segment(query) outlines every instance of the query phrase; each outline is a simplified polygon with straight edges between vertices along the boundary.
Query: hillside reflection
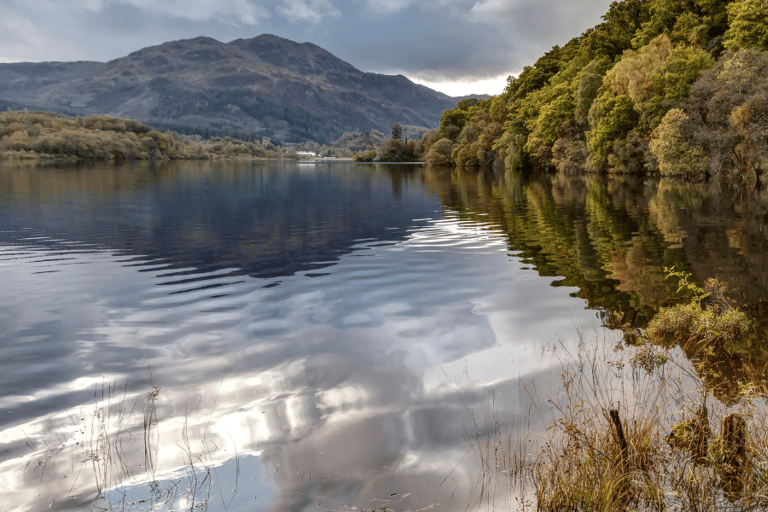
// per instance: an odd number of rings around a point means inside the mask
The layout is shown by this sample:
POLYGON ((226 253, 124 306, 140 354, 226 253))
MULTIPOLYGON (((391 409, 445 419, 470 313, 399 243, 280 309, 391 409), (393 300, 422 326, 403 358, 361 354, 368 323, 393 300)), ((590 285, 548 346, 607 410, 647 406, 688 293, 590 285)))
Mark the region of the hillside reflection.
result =
POLYGON ((690 299, 677 293, 678 281, 666 278, 668 268, 690 272, 700 285, 708 276, 722 280, 735 303, 754 315, 757 330, 746 345, 725 347, 716 357, 706 357, 700 347, 684 347, 689 359, 701 361, 708 385, 720 398, 731 400, 740 383, 758 380, 765 383, 768 358, 766 349, 768 282, 768 191, 734 191, 712 184, 620 177, 542 175, 528 180, 519 175, 506 176, 435 169, 426 169, 426 178, 439 192, 442 204, 455 211, 463 218, 489 223, 504 233, 508 246, 541 275, 556 277, 552 285, 578 287, 576 295, 601 312, 604 324, 609 327, 644 327, 659 308, 690 299))
MULTIPOLYGON (((604 177, 506 176, 415 166, 212 162, 175 164, 162 168, 26 169, 0 166, 0 276, 5 293, 0 295, 0 475, 0 498, 27 510, 89 508, 97 492, 92 473, 101 446, 97 418, 111 417, 108 432, 126 464, 109 473, 111 499, 150 489, 152 480, 183 490, 190 457, 203 476, 209 469, 216 484, 209 510, 337 510, 382 508, 464 510, 477 499, 471 442, 492 428, 484 416, 493 409, 512 432, 527 421, 528 405, 541 397, 520 393, 519 381, 543 392, 559 385, 558 366, 566 350, 581 356, 583 338, 612 348, 621 337, 602 326, 644 325, 659 307, 679 300, 676 283, 664 278, 666 266, 693 272, 696 279, 719 276, 739 302, 759 312, 767 297, 768 197, 763 193, 740 195, 706 185, 604 177), (156 402, 158 442, 154 469, 146 469, 144 412, 153 386, 160 387, 156 402), (117 390, 105 401, 103 386, 117 390)), ((708 383, 723 397, 746 377, 765 375, 764 336, 745 347, 733 347, 733 358, 713 361, 708 383)))
MULTIPOLYGON (((768 248, 768 191, 731 191, 714 184, 696 184, 631 177, 507 176, 414 166, 335 165, 327 162, 281 165, 235 161, 220 165, 209 162, 169 163, 159 169, 145 165, 84 169, 37 169, 0 167, 0 205, 6 204, 1 220, 9 229, 20 225, 48 236, 90 243, 199 272, 228 269, 261 277, 279 276, 323 266, 362 240, 400 240, 414 219, 432 218, 440 207, 458 213, 459 217, 490 225, 504 232, 508 245, 543 276, 559 277, 557 284, 575 286, 592 307, 624 312, 631 320, 642 320, 672 297, 675 285, 665 282, 662 268, 674 266, 692 271, 700 279, 718 275, 740 304, 753 304, 766 298, 768 271, 765 255, 768 248), (439 204, 408 188, 409 179, 439 197, 439 204), (373 185, 377 175, 391 182, 391 192, 373 185)), ((5 230, 3 238, 13 237, 12 229, 5 230)))
MULTIPOLYGON (((62 238, 119 250, 145 261, 162 261, 171 268, 188 270, 191 275, 226 269, 235 274, 266 278, 288 276, 300 271, 325 268, 362 239, 401 240, 414 219, 432 218, 438 208, 435 201, 418 194, 402 194, 397 185, 415 166, 395 166, 386 168, 392 180, 392 191, 378 185, 382 172, 370 166, 313 163, 232 161, 224 163, 206 162, 167 163, 157 168, 142 163, 128 166, 69 169, 0 168, 0 206, 4 200, 8 208, 1 214, 5 227, 30 229, 51 238, 62 238)), ((11 241, 16 233, 6 230, 1 237, 11 241)))

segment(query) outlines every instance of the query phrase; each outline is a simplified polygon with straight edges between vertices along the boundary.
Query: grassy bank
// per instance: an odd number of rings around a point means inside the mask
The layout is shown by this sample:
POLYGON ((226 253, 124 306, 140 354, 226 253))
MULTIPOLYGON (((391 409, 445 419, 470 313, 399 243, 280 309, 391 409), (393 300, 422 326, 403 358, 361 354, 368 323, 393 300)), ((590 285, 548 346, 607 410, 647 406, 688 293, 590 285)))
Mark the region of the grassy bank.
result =
POLYGON ((693 294, 691 302, 661 309, 645 331, 629 331, 623 342, 612 347, 600 340, 590 344, 583 340, 577 352, 566 355, 559 383, 544 399, 533 400, 532 414, 544 425, 546 434, 509 442, 497 431, 492 433, 493 443, 479 443, 484 473, 508 478, 514 494, 529 499, 520 501, 521 508, 542 511, 686 510, 695 511, 733 510, 738 511, 768 509, 768 408, 761 374, 752 379, 740 379, 729 392, 713 388, 715 368, 708 359, 728 352, 728 345, 754 333, 746 315, 730 305, 715 280, 710 280, 704 289, 689 283, 687 274, 672 273, 680 279, 682 289, 693 294), (690 361, 684 354, 687 344, 695 344, 700 350, 698 358, 690 361), (531 440, 539 448, 531 451, 531 440))

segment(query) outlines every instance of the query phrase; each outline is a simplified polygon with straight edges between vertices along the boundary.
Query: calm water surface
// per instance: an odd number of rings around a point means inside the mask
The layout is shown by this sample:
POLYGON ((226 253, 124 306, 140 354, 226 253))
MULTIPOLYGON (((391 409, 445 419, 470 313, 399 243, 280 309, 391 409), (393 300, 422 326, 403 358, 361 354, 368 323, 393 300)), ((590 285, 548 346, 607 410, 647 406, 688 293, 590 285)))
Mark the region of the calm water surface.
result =
MULTIPOLYGON (((484 415, 494 407, 505 424, 520 424, 528 408, 518 382, 543 391, 558 384, 558 365, 564 350, 578 351, 579 332, 617 338, 602 327, 626 320, 642 325, 659 306, 673 300, 677 284, 664 279, 664 267, 675 265, 701 278, 718 275, 743 303, 754 305, 766 299, 768 234, 764 230, 768 200, 762 195, 737 195, 699 185, 597 179, 499 177, 411 166, 375 166, 346 163, 221 163, 81 169, 0 167, 0 503, 18 503, 9 510, 93 510, 110 505, 119 510, 344 510, 367 508, 463 510, 478 497, 470 441, 485 430, 484 415)), ((764 350, 758 346, 745 348, 757 365, 764 350)))

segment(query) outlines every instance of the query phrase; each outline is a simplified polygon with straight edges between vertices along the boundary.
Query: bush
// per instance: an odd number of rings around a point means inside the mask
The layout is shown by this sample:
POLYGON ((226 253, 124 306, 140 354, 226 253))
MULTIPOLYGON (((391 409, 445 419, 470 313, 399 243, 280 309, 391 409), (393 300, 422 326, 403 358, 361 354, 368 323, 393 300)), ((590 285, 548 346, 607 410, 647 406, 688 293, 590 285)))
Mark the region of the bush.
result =
POLYGON ((693 144, 691 139, 692 129, 689 117, 680 109, 672 109, 664 117, 660 125, 654 130, 649 147, 658 164, 659 170, 662 176, 676 176, 688 178, 704 177, 707 171, 707 159, 701 146, 693 144))
POLYGON ((646 338, 656 343, 670 344, 711 346, 722 347, 727 343, 736 341, 751 330, 751 323, 744 313, 733 308, 721 313, 717 313, 711 309, 706 309, 695 303, 689 303, 662 309, 650 322, 645 334, 646 338))
POLYGON ((367 151, 361 152, 355 154, 353 158, 354 162, 374 162, 376 155, 376 150, 371 150, 367 151))
POLYGON ((454 144, 449 138, 441 138, 431 146, 426 156, 426 163, 430 165, 441 166, 448 166, 453 165, 453 160, 451 156, 454 144))
POLYGON ((702 350, 727 349, 728 345, 741 342, 742 338, 749 335, 752 328, 751 322, 745 313, 731 306, 725 297, 722 284, 714 279, 708 279, 703 289, 688 281, 690 274, 670 270, 669 277, 677 277, 680 281, 680 290, 686 290, 694 295, 690 303, 663 308, 656 314, 647 327, 644 337, 646 341, 662 345, 677 344, 683 347, 693 346, 702 350))

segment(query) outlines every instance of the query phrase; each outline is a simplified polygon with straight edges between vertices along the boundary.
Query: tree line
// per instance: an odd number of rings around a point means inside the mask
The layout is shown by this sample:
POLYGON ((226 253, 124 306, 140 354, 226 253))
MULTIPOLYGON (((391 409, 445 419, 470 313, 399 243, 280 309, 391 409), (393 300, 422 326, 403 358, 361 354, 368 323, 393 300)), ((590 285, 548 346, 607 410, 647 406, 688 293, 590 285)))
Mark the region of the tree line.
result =
POLYGON ((117 163, 139 160, 205 159, 219 157, 269 158, 296 158, 296 153, 291 149, 286 150, 270 141, 248 141, 229 136, 213 137, 205 140, 200 136, 183 136, 171 131, 162 132, 139 121, 102 115, 93 115, 86 117, 71 117, 50 112, 8 111, 0 113, 0 156, 4 159, 46 159, 71 162, 92 161, 113 161, 117 163))
POLYGON ((486 100, 465 99, 443 114, 439 129, 424 135, 421 146, 426 162, 472 167, 504 166, 507 170, 534 169, 574 172, 641 173, 655 170, 663 175, 699 179, 713 176, 753 182, 765 180, 768 169, 768 23, 768 4, 760 0, 625 0, 612 2, 601 23, 560 47, 556 46, 515 77, 510 77, 503 93, 486 100))
POLYGON ((392 126, 390 138, 382 140, 378 145, 359 152, 354 155, 354 160, 360 162, 419 162, 423 160, 422 140, 426 130, 411 126, 405 128, 399 124, 395 124, 392 126), (413 132, 422 135, 421 138, 413 137, 413 132), (409 131, 412 137, 409 139, 409 131))

